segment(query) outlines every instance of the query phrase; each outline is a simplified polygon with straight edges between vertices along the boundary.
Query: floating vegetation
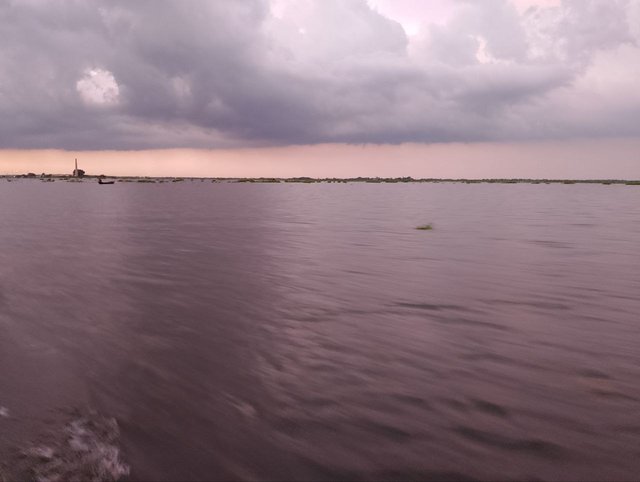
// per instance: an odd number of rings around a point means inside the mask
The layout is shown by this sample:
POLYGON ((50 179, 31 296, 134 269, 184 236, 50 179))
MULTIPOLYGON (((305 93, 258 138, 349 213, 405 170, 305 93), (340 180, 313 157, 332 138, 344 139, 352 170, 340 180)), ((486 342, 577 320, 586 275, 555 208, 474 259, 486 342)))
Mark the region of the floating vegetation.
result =
POLYGON ((418 230, 433 230, 433 228, 432 224, 424 224, 426 225, 421 225, 416 227, 415 229, 418 230))

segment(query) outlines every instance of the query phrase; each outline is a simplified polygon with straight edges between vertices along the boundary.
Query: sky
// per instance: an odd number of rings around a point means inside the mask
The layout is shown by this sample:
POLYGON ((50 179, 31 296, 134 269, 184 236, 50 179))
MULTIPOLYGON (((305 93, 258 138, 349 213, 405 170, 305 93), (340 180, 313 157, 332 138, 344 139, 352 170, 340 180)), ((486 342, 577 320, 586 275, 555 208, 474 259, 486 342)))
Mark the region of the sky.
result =
POLYGON ((0 172, 71 172, 74 157, 88 173, 114 175, 257 176, 347 176, 640 178, 640 0, 195 0, 183 1, 145 0, 0 0, 0 172))

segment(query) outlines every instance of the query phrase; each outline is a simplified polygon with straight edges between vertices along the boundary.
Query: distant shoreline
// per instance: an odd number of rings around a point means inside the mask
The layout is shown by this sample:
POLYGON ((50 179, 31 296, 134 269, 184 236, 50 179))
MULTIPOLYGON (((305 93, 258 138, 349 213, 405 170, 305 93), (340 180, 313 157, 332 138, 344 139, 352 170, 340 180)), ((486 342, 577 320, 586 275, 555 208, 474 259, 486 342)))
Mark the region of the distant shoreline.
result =
POLYGON ((341 178, 316 178, 306 177, 272 178, 259 177, 245 178, 197 177, 165 177, 143 176, 126 176, 86 175, 82 177, 75 177, 70 175, 54 174, 37 175, 31 173, 27 174, 0 174, 0 178, 10 181, 14 179, 20 179, 39 180, 45 182, 59 181, 76 182, 95 182, 99 179, 107 179, 119 182, 158 183, 171 182, 199 182, 246 183, 303 183, 307 184, 320 183, 435 183, 490 184, 573 184, 640 185, 640 180, 614 179, 539 179, 517 178, 496 178, 476 179, 454 178, 419 178, 403 177, 391 178, 369 177, 341 178))

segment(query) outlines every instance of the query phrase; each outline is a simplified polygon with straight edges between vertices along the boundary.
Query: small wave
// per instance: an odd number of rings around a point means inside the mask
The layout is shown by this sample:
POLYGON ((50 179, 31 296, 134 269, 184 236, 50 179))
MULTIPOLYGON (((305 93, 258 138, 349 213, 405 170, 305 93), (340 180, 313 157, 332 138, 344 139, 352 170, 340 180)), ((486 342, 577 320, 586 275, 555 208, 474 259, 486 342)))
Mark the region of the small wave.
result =
POLYGON ((22 451, 22 461, 15 480, 35 480, 39 482, 77 481, 104 482, 114 482, 129 474, 129 466, 122 461, 118 447, 119 429, 115 419, 103 417, 93 413, 87 416, 76 416, 56 436, 42 444, 32 446, 22 451))
POLYGON ((501 405, 481 399, 475 398, 471 398, 470 401, 473 405, 475 409, 499 417, 506 418, 509 416, 509 412, 506 408, 501 405))
POLYGON ((454 430, 465 438, 482 445, 489 446, 511 451, 519 451, 528 453, 545 458, 557 458, 562 455, 563 449, 557 444, 547 441, 535 438, 515 438, 487 431, 480 430, 465 426, 458 426, 454 430))

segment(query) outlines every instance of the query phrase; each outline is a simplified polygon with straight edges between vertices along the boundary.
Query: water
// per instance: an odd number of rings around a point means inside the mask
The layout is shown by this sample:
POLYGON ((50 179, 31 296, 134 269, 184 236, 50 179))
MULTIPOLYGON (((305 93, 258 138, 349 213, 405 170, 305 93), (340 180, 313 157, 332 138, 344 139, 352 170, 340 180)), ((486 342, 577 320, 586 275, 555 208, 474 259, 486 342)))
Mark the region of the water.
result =
POLYGON ((441 184, 230 184, 193 182, 157 184, 44 183, 26 180, 0 184, 0 408, 0 480, 31 476, 104 480, 319 479, 637 479, 640 465, 640 192, 637 186, 441 184), (432 222, 432 232, 413 229, 432 222))

